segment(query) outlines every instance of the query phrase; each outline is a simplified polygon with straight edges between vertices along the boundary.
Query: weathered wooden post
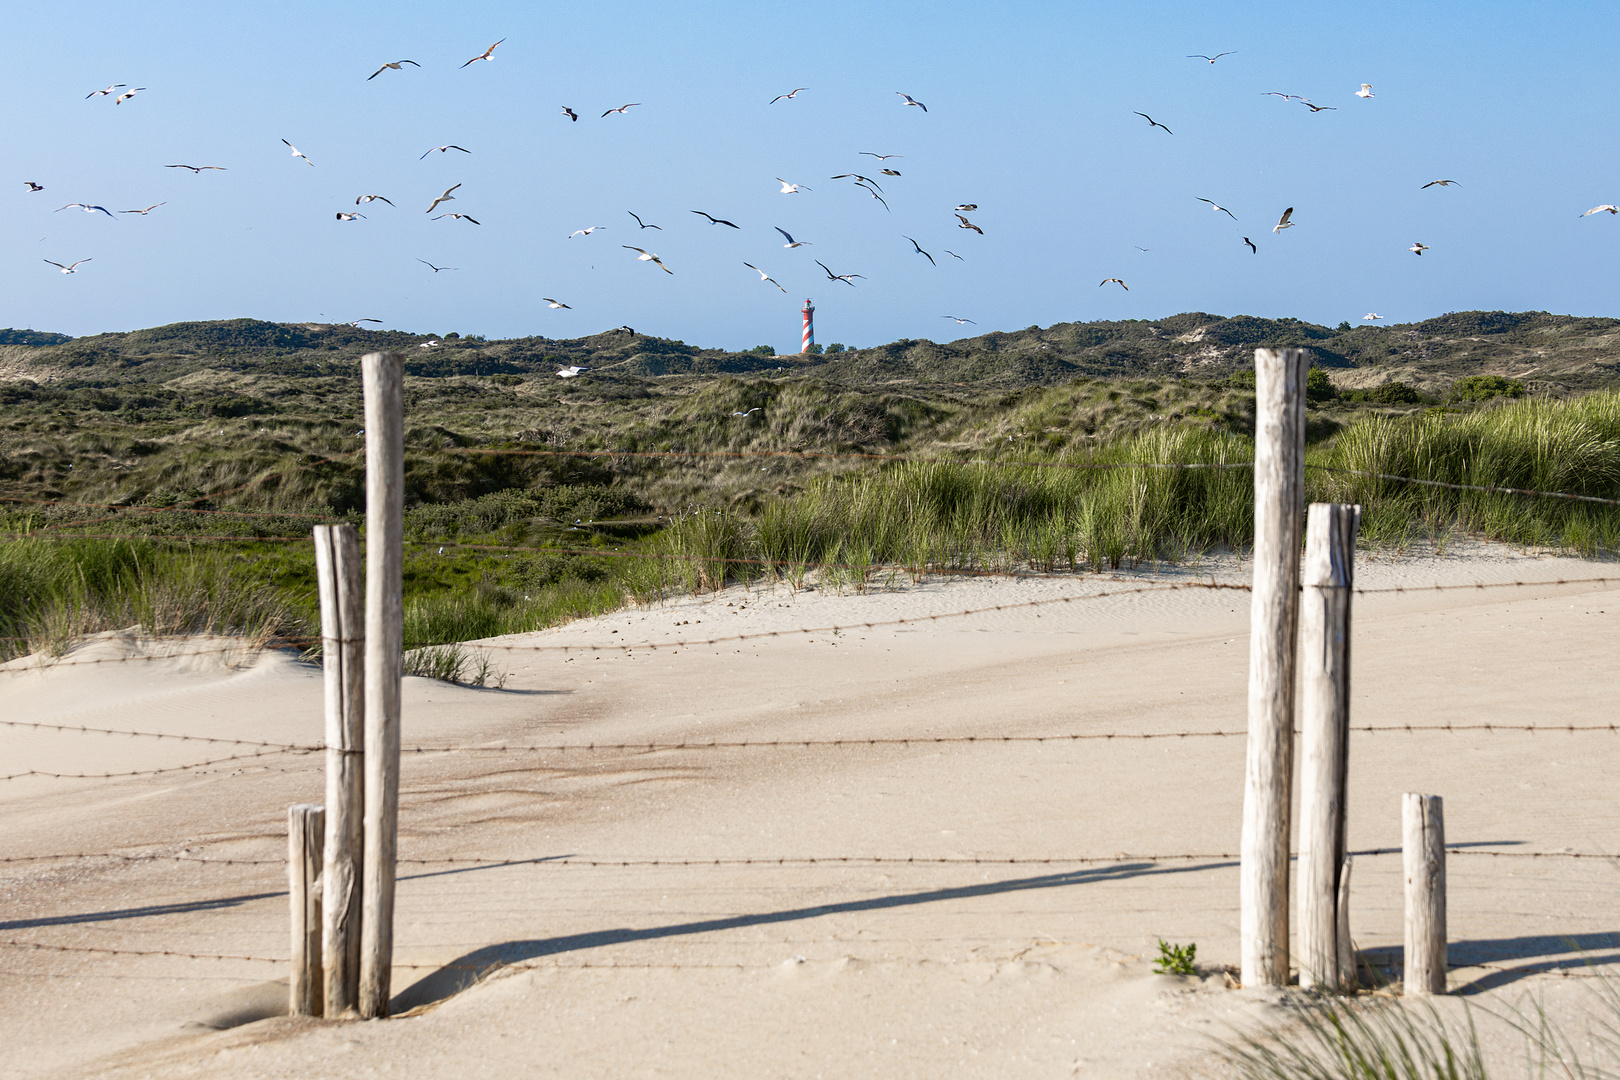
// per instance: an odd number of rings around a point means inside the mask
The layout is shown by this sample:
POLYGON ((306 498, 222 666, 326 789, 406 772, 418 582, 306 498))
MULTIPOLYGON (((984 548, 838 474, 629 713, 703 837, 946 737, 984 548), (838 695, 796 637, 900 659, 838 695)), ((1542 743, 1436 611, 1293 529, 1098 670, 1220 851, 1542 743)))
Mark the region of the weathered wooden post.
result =
POLYGON ((1305 380, 1310 355, 1303 349, 1256 349, 1255 526, 1245 790, 1241 847, 1241 975, 1244 986, 1286 985, 1289 977, 1289 850, 1294 708, 1294 652, 1297 621, 1303 476, 1305 380))
POLYGON ((361 878, 363 854, 364 637, 362 571, 358 534, 352 525, 313 527, 322 629, 322 651, 325 682, 326 792, 326 829, 322 878, 324 882, 322 944, 325 1016, 333 1018, 357 1012, 361 940, 361 878))
POLYGON ((1349 637, 1355 546, 1360 507, 1341 504, 1311 504, 1307 521, 1298 661, 1303 685, 1302 750, 1299 845, 1299 965, 1301 986, 1338 990, 1354 979, 1354 970, 1346 970, 1340 960, 1349 943, 1340 941, 1340 927, 1349 925, 1341 879, 1346 859, 1345 826, 1349 713, 1350 641, 1349 637))
POLYGON ((390 1002, 397 840, 401 684, 403 657, 403 353, 369 353, 362 358, 367 470, 364 701, 364 835, 359 1012, 365 1018, 386 1017, 390 1002))
POLYGON ((288 872, 291 924, 291 969, 289 981, 289 1014, 294 1015, 322 1015, 322 900, 320 876, 325 822, 324 807, 312 804, 294 804, 288 808, 288 872))
POLYGON ((1440 796, 1405 793, 1402 798, 1403 820, 1403 864, 1405 883, 1404 995, 1421 996, 1446 993, 1448 961, 1446 916, 1446 889, 1443 802, 1440 796))

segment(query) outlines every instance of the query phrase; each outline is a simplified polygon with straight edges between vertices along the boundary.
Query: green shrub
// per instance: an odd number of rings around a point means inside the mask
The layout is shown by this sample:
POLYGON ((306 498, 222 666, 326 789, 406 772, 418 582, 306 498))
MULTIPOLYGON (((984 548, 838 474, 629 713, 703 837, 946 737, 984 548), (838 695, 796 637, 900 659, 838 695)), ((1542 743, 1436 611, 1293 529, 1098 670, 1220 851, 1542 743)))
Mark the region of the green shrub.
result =
POLYGON ((1479 375, 1460 378, 1453 382, 1447 397, 1448 402, 1467 402, 1482 401, 1497 397, 1521 398, 1525 393, 1524 382, 1491 375, 1479 375))

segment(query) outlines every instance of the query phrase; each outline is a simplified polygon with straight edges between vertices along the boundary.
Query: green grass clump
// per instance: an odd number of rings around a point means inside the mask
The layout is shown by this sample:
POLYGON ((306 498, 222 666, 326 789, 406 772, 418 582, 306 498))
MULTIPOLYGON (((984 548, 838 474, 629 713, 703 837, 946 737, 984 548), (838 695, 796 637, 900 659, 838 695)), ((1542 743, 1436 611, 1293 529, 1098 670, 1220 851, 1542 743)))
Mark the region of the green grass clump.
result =
POLYGON ((1247 1037, 1223 1047, 1223 1055, 1241 1080, 1486 1080, 1488 1073, 1471 1013, 1461 1025, 1448 1025, 1435 1009, 1388 1001, 1370 1004, 1328 999, 1306 1000, 1286 1023, 1263 1035, 1247 1037))

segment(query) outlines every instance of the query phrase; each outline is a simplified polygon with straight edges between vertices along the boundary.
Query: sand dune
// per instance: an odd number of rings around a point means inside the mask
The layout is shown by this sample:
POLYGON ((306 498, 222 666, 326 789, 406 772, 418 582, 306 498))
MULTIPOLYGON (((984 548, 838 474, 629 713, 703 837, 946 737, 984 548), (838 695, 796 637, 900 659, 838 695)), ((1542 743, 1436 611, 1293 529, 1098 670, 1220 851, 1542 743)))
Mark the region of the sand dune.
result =
MULTIPOLYGON (((549 648, 495 653, 512 675, 500 692, 407 679, 404 743, 451 748, 404 758, 400 849, 403 860, 515 860, 511 865, 402 861, 397 930, 396 1008, 422 1011, 401 1021, 339 1024, 277 1019, 283 964, 0 947, 0 1077, 164 1075, 302 1077, 314 1075, 1130 1076, 1205 1063, 1211 1037, 1267 1016, 1272 997, 1229 989, 1219 967, 1237 961, 1237 851, 1243 748, 1241 737, 493 753, 499 746, 675 741, 920 739, 1017 735, 1241 731, 1245 722, 1247 593, 1155 588, 1182 581, 1245 581, 1246 566, 1216 560, 1130 579, 990 579, 910 584, 862 595, 733 589, 489 644, 549 648), (1155 977, 1149 964, 1158 938, 1197 943, 1207 979, 1155 977), (646 865, 647 860, 711 860, 711 865, 646 865)), ((285 806, 322 798, 321 756, 291 752, 215 761, 267 748, 25 728, 0 729, 5 773, 195 769, 99 780, 27 776, 0 784, 5 859, 1 939, 66 948, 276 958, 286 956, 285 806)), ((1373 725, 1609 723, 1620 665, 1620 583, 1364 595, 1356 600, 1354 722, 1373 725)), ((1499 732, 1358 734, 1352 739, 1350 846, 1398 846, 1401 790, 1445 795, 1449 841, 1509 851, 1620 851, 1611 787, 1620 735, 1499 732)), ((0 670, 0 718, 307 746, 320 742, 320 672, 285 653, 126 660, 158 646, 111 634, 50 665, 24 659, 0 670)), ((1620 958, 1614 869, 1602 861, 1457 856, 1450 866, 1454 985, 1500 996, 1543 986, 1558 1006, 1576 999, 1552 971, 1620 958)), ((1614 566, 1472 546, 1446 555, 1363 561, 1363 588, 1620 576, 1614 566)), ((1359 946, 1384 952, 1400 944, 1399 858, 1368 857, 1356 865, 1351 917, 1359 946)))

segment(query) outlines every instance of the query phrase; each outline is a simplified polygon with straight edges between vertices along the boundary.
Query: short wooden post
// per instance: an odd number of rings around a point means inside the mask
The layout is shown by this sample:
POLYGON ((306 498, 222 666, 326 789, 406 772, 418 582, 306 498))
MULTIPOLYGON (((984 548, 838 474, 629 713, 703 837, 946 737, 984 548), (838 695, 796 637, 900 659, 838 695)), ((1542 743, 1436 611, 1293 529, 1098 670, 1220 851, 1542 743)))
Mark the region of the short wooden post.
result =
POLYGON ((1301 986, 1337 990, 1353 972, 1341 972, 1339 926, 1348 913, 1340 913, 1340 874, 1346 858, 1345 824, 1349 714, 1350 622, 1355 543, 1360 507, 1340 504, 1312 504, 1308 509, 1298 656, 1303 686, 1303 712, 1300 720, 1302 753, 1299 843, 1299 965, 1301 986))
POLYGON ((313 804, 294 804, 288 810, 288 873, 291 921, 291 971, 289 981, 289 1015, 322 1015, 322 899, 320 878, 325 825, 324 807, 313 804))
POLYGON ((322 629, 322 650, 325 687, 326 788, 326 828, 322 877, 324 883, 322 944, 325 1016, 333 1018, 357 1012, 361 939, 361 877, 363 854, 364 779, 363 773, 364 695, 363 671, 364 637, 362 573, 358 533, 352 525, 313 527, 322 629))
POLYGON ((1293 755, 1295 636, 1297 626, 1301 516, 1303 505, 1304 409, 1308 353, 1302 349, 1256 350, 1255 540, 1249 667, 1248 736, 1241 848, 1241 975, 1244 986, 1286 985, 1289 978, 1289 862, 1290 804, 1293 755))
POLYGON ((1443 802, 1440 796, 1405 793, 1403 797, 1403 860, 1405 883, 1404 995, 1417 996, 1446 993, 1448 966, 1443 802))
POLYGON ((370 353, 361 358, 367 457, 366 518, 364 709, 364 835, 359 1012, 365 1018, 386 1017, 390 1002, 397 840, 401 686, 403 659, 403 353, 370 353))
POLYGON ((1360 981, 1350 927, 1349 911, 1350 885, 1353 857, 1346 855, 1341 868, 1338 887, 1337 920, 1337 945, 1340 989, 1352 991, 1358 988, 1360 981))

